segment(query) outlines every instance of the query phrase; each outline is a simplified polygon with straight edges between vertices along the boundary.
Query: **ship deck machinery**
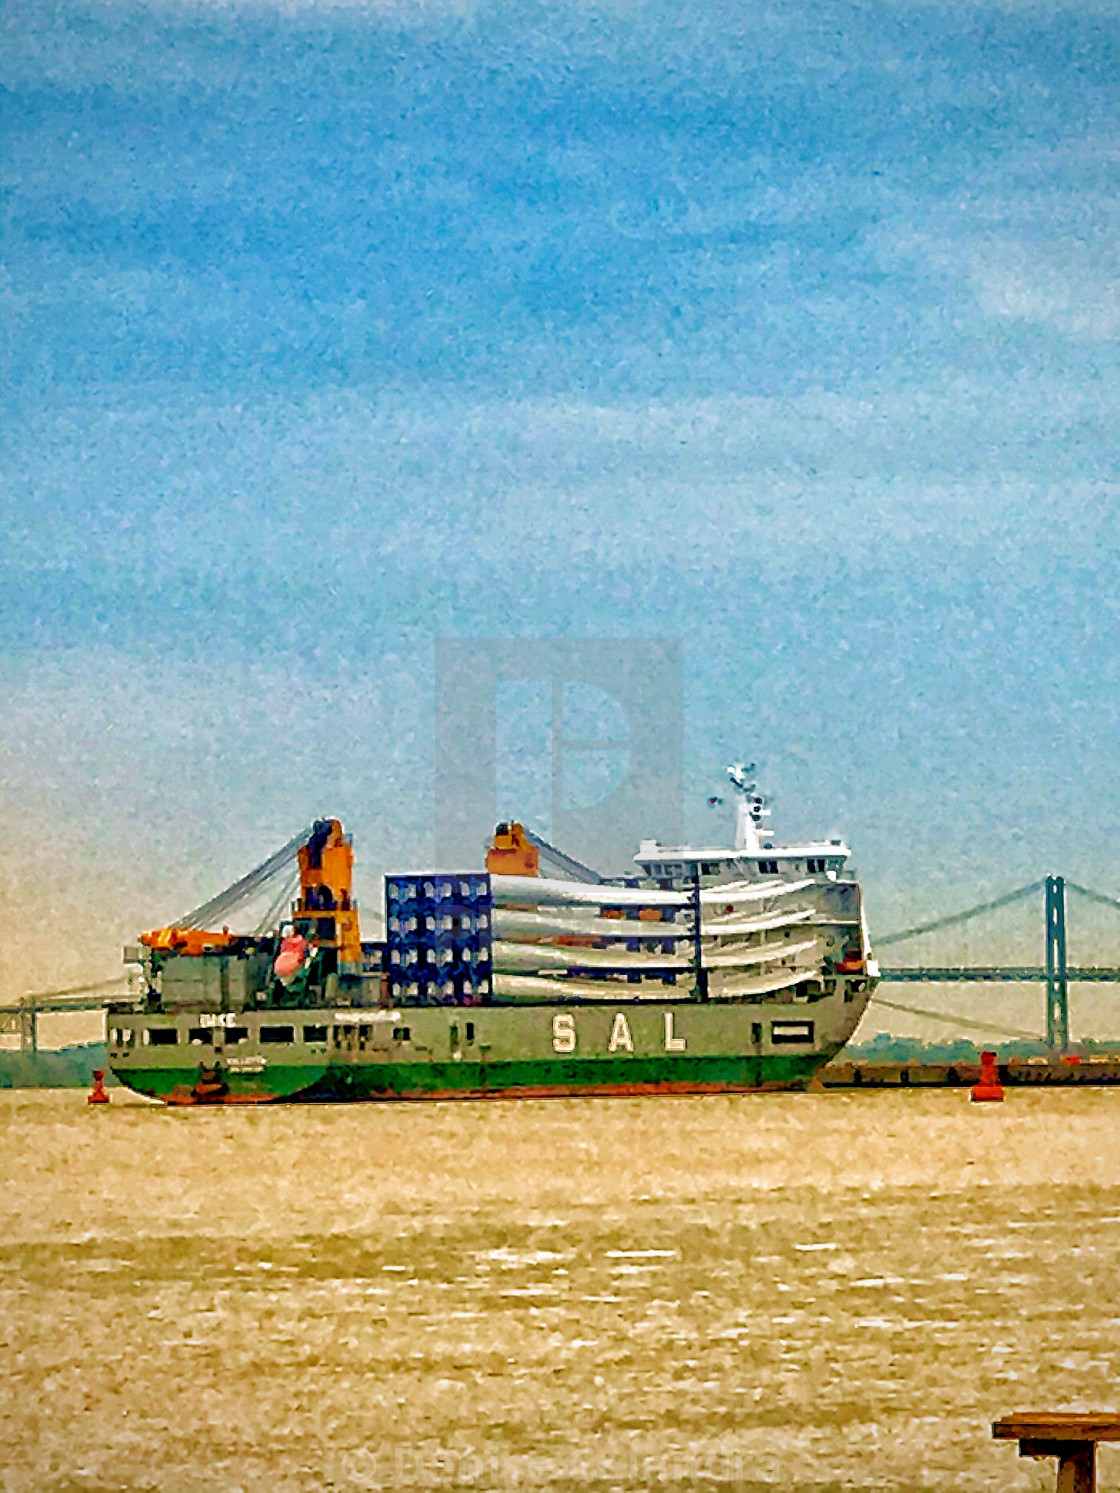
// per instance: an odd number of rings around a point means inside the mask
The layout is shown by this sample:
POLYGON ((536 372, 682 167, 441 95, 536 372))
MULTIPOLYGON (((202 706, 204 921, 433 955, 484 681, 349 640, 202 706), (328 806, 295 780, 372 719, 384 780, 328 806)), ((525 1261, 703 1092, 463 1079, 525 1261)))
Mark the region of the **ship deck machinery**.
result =
POLYGON ((254 1102, 295 1096, 325 1064, 331 1010, 378 1004, 381 994, 381 945, 360 940, 359 910, 352 896, 353 849, 338 819, 320 819, 225 892, 171 925, 142 935, 138 946, 125 948, 125 962, 139 967, 144 992, 138 1001, 114 1003, 108 1009, 109 1062, 114 1073, 126 1086, 173 1103, 254 1102), (249 934, 205 928, 204 924, 234 910, 277 879, 284 883, 266 926, 290 898, 292 861, 298 865, 297 894, 280 926, 249 934))
MULTIPOLYGON (((803 1085, 853 1033, 876 982, 857 883, 844 875, 848 849, 835 841, 777 848, 763 831, 761 799, 743 792, 733 849, 668 848, 643 842, 635 876, 609 881, 559 854, 516 824, 499 825, 484 870, 387 876, 384 950, 342 960, 342 919, 318 950, 306 935, 325 932, 327 911, 339 910, 348 875, 321 878, 328 891, 313 893, 301 850, 301 901, 295 906, 292 938, 305 937, 310 948, 295 978, 284 984, 284 946, 262 940, 246 953, 214 951, 177 956, 199 966, 190 999, 183 999, 187 982, 166 959, 159 970, 163 984, 149 1010, 111 1021, 111 1062, 122 1082, 173 1102, 739 1091, 803 1085), (541 876, 541 858, 560 866, 563 876, 541 876), (335 897, 335 909, 315 906, 320 897, 335 897)), ((337 821, 329 821, 332 846, 344 841, 337 821)), ((358 950, 356 911, 348 950, 358 950)))

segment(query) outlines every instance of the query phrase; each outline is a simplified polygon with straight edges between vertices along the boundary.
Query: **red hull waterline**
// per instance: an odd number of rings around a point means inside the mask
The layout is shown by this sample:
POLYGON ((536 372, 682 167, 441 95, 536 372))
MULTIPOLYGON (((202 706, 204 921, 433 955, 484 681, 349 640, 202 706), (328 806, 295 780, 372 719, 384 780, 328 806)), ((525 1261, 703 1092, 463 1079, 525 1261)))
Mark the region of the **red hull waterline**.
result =
POLYGON ((414 1103, 455 1101, 630 1097, 680 1097, 725 1094, 745 1094, 803 1090, 810 1080, 793 1080, 780 1080, 752 1084, 712 1081, 609 1083, 593 1085, 543 1085, 507 1088, 500 1090, 451 1088, 368 1094, 356 1099, 331 1096, 317 1097, 298 1093, 286 1096, 259 1092, 198 1095, 180 1086, 163 1098, 163 1102, 172 1107, 246 1106, 273 1103, 362 1103, 371 1102, 414 1103))

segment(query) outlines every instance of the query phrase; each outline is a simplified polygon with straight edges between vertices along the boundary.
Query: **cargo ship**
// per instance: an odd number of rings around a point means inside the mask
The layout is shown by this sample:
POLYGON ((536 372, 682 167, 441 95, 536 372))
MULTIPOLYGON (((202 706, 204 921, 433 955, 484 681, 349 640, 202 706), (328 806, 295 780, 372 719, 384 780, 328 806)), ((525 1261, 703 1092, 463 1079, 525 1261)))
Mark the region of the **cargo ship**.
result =
POLYGON ((734 842, 729 848, 639 844, 632 876, 601 877, 516 822, 499 823, 482 864, 472 869, 393 873, 384 877, 384 939, 364 942, 352 893, 353 847, 338 819, 320 819, 239 882, 174 925, 146 933, 124 955, 138 975, 139 995, 108 1008, 109 1063, 121 1084, 173 1105, 324 1101, 737 1092, 803 1087, 852 1035, 877 983, 859 885, 847 869, 849 850, 840 840, 778 845, 765 827, 769 812, 747 768, 728 768, 737 800, 734 842), (279 877, 299 875, 282 899, 283 919, 244 934, 211 925, 279 877))

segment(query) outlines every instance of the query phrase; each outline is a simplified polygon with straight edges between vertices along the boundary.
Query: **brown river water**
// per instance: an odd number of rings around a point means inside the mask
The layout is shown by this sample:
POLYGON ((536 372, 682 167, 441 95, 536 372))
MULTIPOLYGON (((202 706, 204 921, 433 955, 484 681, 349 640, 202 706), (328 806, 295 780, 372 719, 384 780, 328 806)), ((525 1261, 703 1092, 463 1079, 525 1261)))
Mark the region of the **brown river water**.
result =
MULTIPOLYGON (((14 1493, 83 1490, 251 1490, 466 1489, 632 1490, 1053 1489, 1054 1463, 1019 1460, 1013 1444, 992 1442, 989 1422, 1016 1409, 1120 1409, 1120 1091, 1010 1092, 1003 1106, 970 1106, 963 1091, 861 1093, 168 1111, 121 1095, 92 1111, 81 1092, 0 1092, 0 1486, 14 1493)), ((1099 1487, 1120 1490, 1120 1446, 1100 1450, 1099 1487)))

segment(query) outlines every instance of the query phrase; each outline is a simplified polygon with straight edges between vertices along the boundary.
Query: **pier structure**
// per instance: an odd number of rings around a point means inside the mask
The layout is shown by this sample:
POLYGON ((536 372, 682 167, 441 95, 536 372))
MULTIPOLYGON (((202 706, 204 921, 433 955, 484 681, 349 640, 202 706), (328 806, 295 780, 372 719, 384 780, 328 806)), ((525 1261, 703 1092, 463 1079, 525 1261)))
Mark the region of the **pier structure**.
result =
POLYGON ((13 1003, 0 1005, 0 1032, 18 1035, 20 1050, 26 1053, 38 1052, 38 1019, 39 1015, 91 1011, 105 1011, 110 1001, 128 998, 127 977, 122 977, 67 989, 30 994, 13 1003))

